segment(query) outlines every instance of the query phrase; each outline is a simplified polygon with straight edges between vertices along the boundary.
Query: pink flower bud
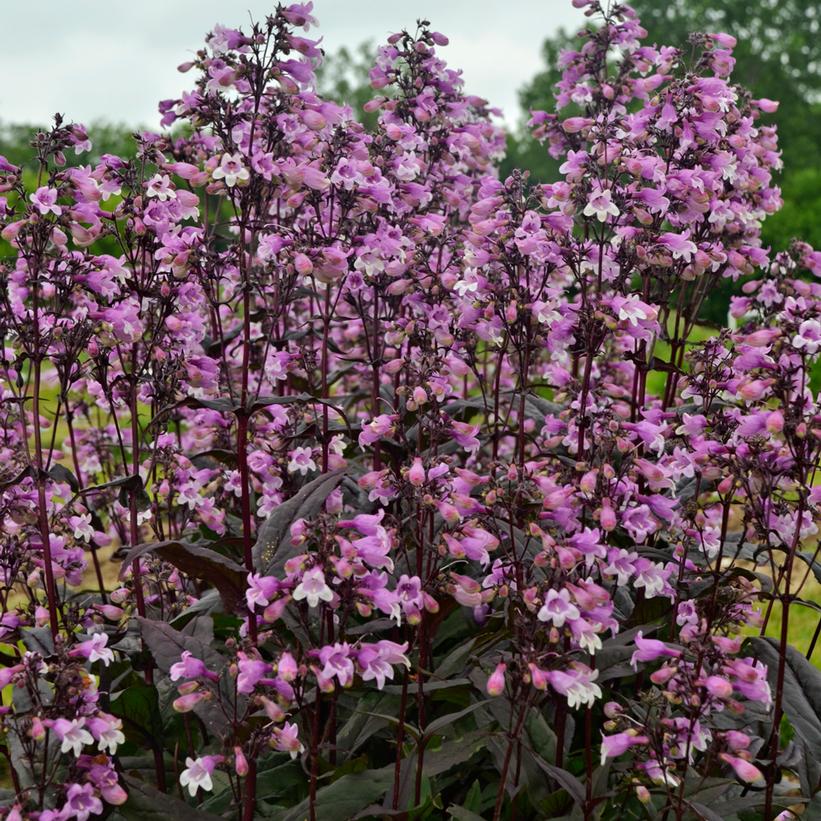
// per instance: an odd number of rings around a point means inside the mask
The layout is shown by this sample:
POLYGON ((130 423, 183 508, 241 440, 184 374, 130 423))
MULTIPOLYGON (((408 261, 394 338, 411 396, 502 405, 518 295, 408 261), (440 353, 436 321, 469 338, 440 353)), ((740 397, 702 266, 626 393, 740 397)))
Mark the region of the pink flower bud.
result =
POLYGON ((500 696, 504 690, 505 684, 505 676, 506 664, 502 663, 499 663, 489 678, 486 687, 488 694, 492 696, 500 696))
POLYGON ((314 268, 313 264, 307 255, 300 253, 295 255, 294 260, 294 266, 298 273, 305 275, 310 274, 314 268))
POLYGON ((182 696, 175 699, 172 706, 175 711, 182 713, 190 712, 196 705, 211 695, 206 691, 198 691, 182 696))
POLYGON ((764 785, 765 779, 761 771, 754 765, 745 759, 725 753, 721 753, 720 758, 732 767, 739 779, 744 782, 753 786, 760 787, 764 785))
POLYGON ((247 775, 249 771, 249 767, 248 762, 241 748, 238 746, 234 748, 235 760, 235 770, 238 776, 243 777, 247 775))
POLYGON ((704 682, 705 689, 713 696, 720 699, 726 699, 731 697, 733 692, 732 684, 725 678, 718 676, 709 676, 704 682))
POLYGON ((778 410, 774 410, 768 415, 766 424, 767 430, 771 433, 780 433, 784 427, 784 420, 783 413, 778 410))
POLYGON ((36 741, 40 741, 44 739, 46 734, 46 728, 39 716, 34 716, 31 722, 31 726, 28 733, 31 738, 36 741))
POLYGON ((529 662, 528 666, 530 671, 532 685, 538 690, 546 690, 548 685, 548 677, 546 671, 543 671, 534 664, 529 662))
POLYGON ((277 666, 277 675, 282 679, 288 682, 293 682, 296 678, 298 674, 298 666, 294 658, 289 652, 285 652, 281 656, 277 666))
POLYGON ((613 509, 608 500, 604 500, 601 510, 599 521, 602 528, 606 531, 612 531, 617 525, 617 518, 613 509))
POLYGON ((425 471, 421 459, 417 456, 408 472, 408 479, 413 486, 420 487, 425 483, 425 471))

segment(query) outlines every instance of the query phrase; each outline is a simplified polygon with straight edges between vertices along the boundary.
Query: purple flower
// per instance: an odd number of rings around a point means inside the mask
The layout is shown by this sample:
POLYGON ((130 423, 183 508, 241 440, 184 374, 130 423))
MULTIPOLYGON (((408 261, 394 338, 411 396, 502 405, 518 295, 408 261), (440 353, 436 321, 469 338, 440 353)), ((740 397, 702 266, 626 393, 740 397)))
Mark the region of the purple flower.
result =
POLYGON ((689 263, 697 250, 697 246, 689 239, 691 231, 687 230, 680 234, 670 232, 662 233, 658 241, 673 253, 673 260, 681 259, 685 262, 689 263))
POLYGON ((333 591, 326 583, 324 574, 321 568, 317 566, 306 570, 302 575, 301 581, 294 590, 292 596, 294 600, 299 601, 305 599, 310 607, 317 607, 320 601, 329 602, 333 599, 333 591))
POLYGON ((30 195, 30 199, 41 215, 46 215, 50 212, 59 217, 62 213, 62 208, 57 203, 58 192, 54 189, 50 188, 46 186, 42 186, 30 195))
POLYGON ((250 178, 250 173, 246 167, 242 164, 242 158, 240 154, 234 154, 224 153, 221 158, 217 167, 211 172, 213 179, 218 180, 224 180, 226 186, 233 187, 240 183, 247 182, 250 178))
POLYGON ((639 631, 635 638, 635 643, 637 650, 631 655, 631 664, 634 670, 637 668, 637 662, 641 662, 654 661, 660 658, 677 658, 681 656, 681 651, 670 647, 662 641, 644 638, 642 631, 639 631))
POLYGON ((103 811, 103 805, 101 801, 95 794, 93 786, 89 783, 81 784, 69 784, 66 794, 66 808, 71 812, 71 817, 81 821, 86 821, 92 815, 100 815, 103 811))
POLYGON ((337 643, 320 648, 319 656, 320 661, 324 666, 321 672, 322 679, 329 681, 335 677, 343 687, 349 686, 353 681, 354 675, 354 664, 350 657, 351 649, 348 643, 337 643))
POLYGON ((570 600, 570 593, 565 587, 558 591, 551 588, 548 591, 543 605, 538 612, 537 618, 543 622, 551 622, 556 628, 562 628, 566 621, 573 621, 580 618, 580 611, 570 600))

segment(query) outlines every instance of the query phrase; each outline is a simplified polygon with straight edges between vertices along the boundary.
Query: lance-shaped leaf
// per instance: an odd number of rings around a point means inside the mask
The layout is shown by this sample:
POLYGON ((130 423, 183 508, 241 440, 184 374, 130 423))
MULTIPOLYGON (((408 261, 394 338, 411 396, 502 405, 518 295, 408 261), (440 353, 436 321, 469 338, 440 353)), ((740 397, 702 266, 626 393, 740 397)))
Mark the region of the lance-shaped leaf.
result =
MULTIPOLYGON (((783 710, 790 723, 799 737, 805 744, 810 768, 816 774, 821 760, 821 671, 817 670, 796 648, 788 645, 785 649, 785 670, 783 692, 783 710)), ((779 645, 774 639, 756 637, 749 640, 753 655, 767 665, 771 687, 775 688, 778 670, 780 649, 779 645)))
POLYGON ((290 541, 290 527, 293 522, 301 518, 310 519, 320 512, 325 501, 342 479, 344 468, 322 475, 305 485, 292 497, 277 507, 259 529, 256 542, 253 549, 254 565, 258 572, 264 575, 280 575, 287 560, 294 553, 290 541))
MULTIPOLYGON (((347 821, 356 817, 358 813, 382 797, 393 781, 394 766, 392 765, 376 770, 371 770, 343 776, 336 781, 317 791, 315 806, 317 818, 323 821, 347 821)), ((309 812, 307 799, 280 817, 281 821, 304 821, 309 812)))
POLYGON ((195 657, 203 661, 210 670, 218 672, 223 663, 222 657, 206 642, 197 637, 180 632, 164 622, 136 616, 142 637, 151 653, 158 668, 163 672, 168 674, 172 665, 179 661, 183 652, 188 651, 195 657))
MULTIPOLYGON (((188 651, 196 658, 204 662, 207 668, 217 674, 223 666, 223 658, 212 648, 213 638, 213 630, 209 640, 178 631, 166 623, 137 616, 141 634, 145 643, 152 655, 157 666, 163 673, 168 674, 173 664, 179 661, 184 651, 188 651)), ((227 722, 225 715, 208 702, 201 702, 193 710, 200 717, 211 732, 219 734, 225 729, 227 722)), ((200 624, 206 624, 208 617, 199 617, 203 620, 200 624)), ((223 694, 227 696, 227 691, 224 687, 223 694)))
POLYGON ((189 576, 208 582, 217 588, 227 612, 234 612, 243 603, 246 586, 246 572, 238 563, 205 546, 189 542, 177 541, 165 541, 153 543, 145 543, 132 547, 123 559, 122 576, 134 560, 148 553, 154 553, 189 576))
POLYGON ((116 816, 123 818, 144 821, 167 821, 171 819, 178 821, 217 821, 220 817, 191 806, 172 795, 164 794, 143 780, 125 775, 126 787, 129 797, 127 802, 116 810, 116 816))

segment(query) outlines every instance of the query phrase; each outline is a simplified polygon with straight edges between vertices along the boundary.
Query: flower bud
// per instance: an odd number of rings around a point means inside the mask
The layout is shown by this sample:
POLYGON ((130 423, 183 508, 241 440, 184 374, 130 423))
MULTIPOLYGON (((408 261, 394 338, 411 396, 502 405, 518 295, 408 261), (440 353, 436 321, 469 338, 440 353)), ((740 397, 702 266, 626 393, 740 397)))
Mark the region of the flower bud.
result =
POLYGON ((425 483, 425 472, 421 458, 415 458, 411 467, 408 472, 408 479, 413 486, 420 487, 425 483))
POLYGON ((745 759, 726 753, 721 753, 720 758, 732 767, 739 779, 745 783, 753 786, 760 787, 764 785, 765 781, 763 774, 757 767, 745 759))
POLYGON ((248 762, 241 748, 238 746, 234 748, 235 758, 235 770, 238 776, 243 777, 247 775, 249 771, 249 767, 248 762))
POLYGON ((505 684, 505 676, 506 664, 499 663, 489 678, 486 687, 488 694, 492 696, 500 696, 504 690, 505 684))

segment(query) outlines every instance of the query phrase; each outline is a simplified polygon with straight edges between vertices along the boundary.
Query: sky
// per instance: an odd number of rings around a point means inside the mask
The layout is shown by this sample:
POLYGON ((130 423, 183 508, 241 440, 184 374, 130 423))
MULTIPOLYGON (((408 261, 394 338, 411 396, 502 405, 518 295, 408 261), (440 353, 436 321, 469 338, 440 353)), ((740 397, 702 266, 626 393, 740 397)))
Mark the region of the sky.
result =
MULTIPOLYGON (((0 122, 46 124, 57 110, 69 120, 88 124, 99 120, 155 128, 158 124, 157 101, 178 96, 188 86, 175 67, 190 58, 214 23, 244 27, 251 16, 259 20, 274 9, 274 0, 36 0, 17 0, 3 4, 4 43, 0 53, 0 122)), ((420 16, 430 20, 434 29, 446 33, 452 42, 442 53, 450 65, 462 68, 467 92, 481 96, 504 110, 506 120, 513 125, 519 118, 517 91, 541 68, 541 42, 560 28, 576 30, 585 20, 568 0, 315 0, 314 13, 321 25, 308 36, 322 35, 325 50, 332 53, 342 46, 354 47, 365 40, 380 42, 391 32, 413 26, 420 16)))

